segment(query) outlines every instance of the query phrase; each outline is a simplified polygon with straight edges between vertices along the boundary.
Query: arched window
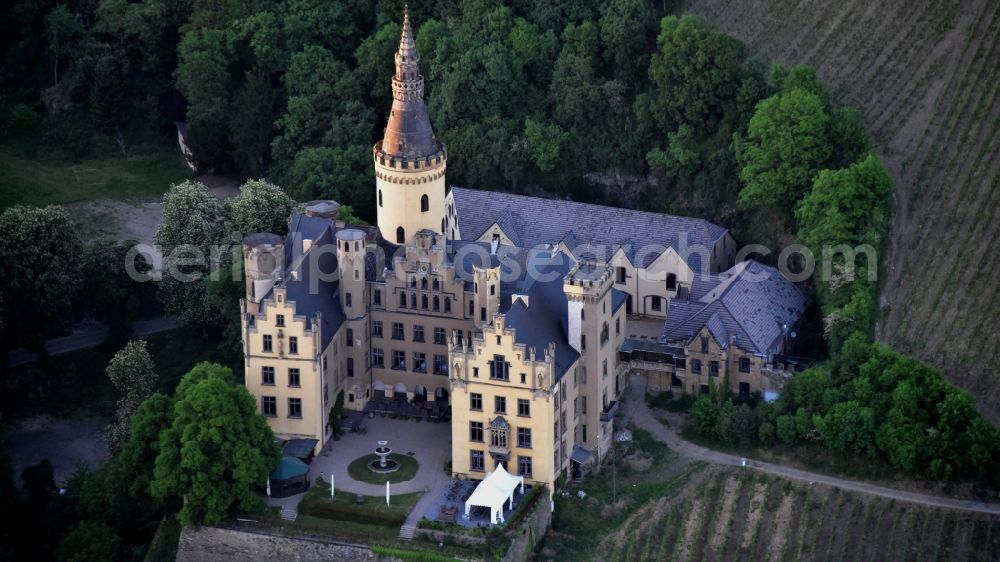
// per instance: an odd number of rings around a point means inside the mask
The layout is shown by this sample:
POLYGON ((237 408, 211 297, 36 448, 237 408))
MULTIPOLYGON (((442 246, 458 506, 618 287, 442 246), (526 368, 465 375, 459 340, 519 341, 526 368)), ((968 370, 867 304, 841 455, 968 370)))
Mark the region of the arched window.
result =
POLYGON ((433 299, 433 310, 435 311, 439 311, 440 309, 440 300, 438 296, 434 296, 433 299))
POLYGON ((666 276, 666 290, 676 290, 676 274, 671 273, 666 276))
POLYGON ((378 193, 378 203, 379 207, 383 207, 383 197, 382 190, 379 190, 378 193))
POLYGON ((426 310, 428 307, 428 299, 427 295, 422 295, 421 302, 421 308, 426 310))
POLYGON ((428 212, 429 210, 429 201, 428 197, 425 193, 421 198, 421 212, 428 212))
POLYGON ((446 228, 445 219, 442 219, 441 224, 441 232, 444 233, 447 231, 446 228))
POLYGON ((417 307, 417 298, 415 293, 411 293, 411 309, 416 309, 417 307))
POLYGON ((432 289, 436 291, 440 289, 440 282, 438 279, 434 279, 432 283, 432 289))
POLYGON ((401 244, 405 243, 405 231, 403 227, 399 226, 397 229, 396 234, 397 244, 401 244))
POLYGON ((447 314, 451 312, 451 301, 450 297, 445 297, 444 302, 444 310, 447 314))
POLYGON ((406 293, 400 293, 400 307, 404 309, 407 305, 406 293))
POLYGON ((421 289, 426 290, 428 286, 428 282, 426 277, 425 277, 421 279, 421 289))

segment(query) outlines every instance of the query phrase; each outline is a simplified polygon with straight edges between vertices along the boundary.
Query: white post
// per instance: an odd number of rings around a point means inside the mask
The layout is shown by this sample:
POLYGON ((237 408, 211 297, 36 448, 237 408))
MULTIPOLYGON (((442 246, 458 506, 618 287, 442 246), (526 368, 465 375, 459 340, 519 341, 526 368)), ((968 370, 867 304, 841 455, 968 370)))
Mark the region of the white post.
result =
POLYGON ((330 479, 330 490, 331 498, 335 497, 334 496, 334 476, 333 472, 331 472, 330 479))
POLYGON ((268 476, 266 483, 266 493, 269 498, 271 495, 271 489, 269 477, 268 476))
POLYGON ((386 505, 388 506, 390 503, 390 484, 388 480, 386 482, 386 505))

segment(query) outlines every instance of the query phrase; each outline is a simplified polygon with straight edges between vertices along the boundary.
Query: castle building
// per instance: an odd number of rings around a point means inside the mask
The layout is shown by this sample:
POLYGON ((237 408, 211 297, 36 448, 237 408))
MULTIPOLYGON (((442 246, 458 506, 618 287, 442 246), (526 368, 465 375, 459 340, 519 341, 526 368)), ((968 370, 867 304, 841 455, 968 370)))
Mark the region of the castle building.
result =
MULTIPOLYGON (((392 80, 393 101, 383 138, 373 146, 377 227, 350 225, 336 219, 332 202, 311 202, 290 218, 288 235, 254 234, 243 239, 247 290, 241 304, 246 383, 277 437, 312 440, 317 454, 331 437, 330 409, 341 393, 346 409, 380 411, 404 408, 437 419, 450 419, 453 476, 478 479, 498 466, 554 490, 561 476, 576 477, 599 468, 613 441, 615 413, 630 372, 648 373, 656 386, 683 392, 700 391, 703 383, 684 360, 705 333, 716 343, 708 350, 741 367, 744 355, 755 357, 758 372, 772 365, 777 336, 762 312, 752 328, 742 324, 749 309, 791 304, 778 320, 791 326, 802 312, 801 293, 783 278, 761 294, 746 294, 743 309, 734 299, 745 266, 735 263, 736 243, 726 228, 698 219, 448 186, 445 180, 447 149, 434 135, 423 99, 423 79, 410 21, 405 14, 392 80), (664 328, 661 339, 632 337, 628 323, 641 320, 664 328), (779 288, 784 301, 764 299, 779 288)), ((767 387, 761 377, 732 378, 735 391, 767 387)))

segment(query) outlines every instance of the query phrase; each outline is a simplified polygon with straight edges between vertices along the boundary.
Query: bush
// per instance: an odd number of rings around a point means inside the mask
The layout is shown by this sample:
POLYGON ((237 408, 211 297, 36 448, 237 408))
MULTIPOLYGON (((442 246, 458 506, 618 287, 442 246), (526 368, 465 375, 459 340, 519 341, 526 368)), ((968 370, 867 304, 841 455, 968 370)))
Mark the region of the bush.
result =
POLYGON ((373 553, 382 557, 392 558, 406 561, 419 562, 450 562, 458 560, 454 557, 425 551, 407 550, 376 545, 371 545, 370 547, 373 553))
POLYGON ((7 129, 14 134, 23 134, 34 130, 41 124, 41 117, 29 106, 23 103, 18 103, 12 109, 7 119, 7 129))

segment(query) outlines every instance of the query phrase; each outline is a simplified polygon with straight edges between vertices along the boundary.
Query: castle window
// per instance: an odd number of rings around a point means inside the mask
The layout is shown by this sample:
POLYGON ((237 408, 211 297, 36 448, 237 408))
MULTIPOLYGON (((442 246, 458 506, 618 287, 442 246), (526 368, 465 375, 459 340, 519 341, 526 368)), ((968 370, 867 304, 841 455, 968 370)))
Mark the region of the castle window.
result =
POLYGON ((262 369, 262 385, 275 386, 275 370, 273 366, 263 366, 262 369))
POLYGON ((434 296, 432 301, 433 305, 433 311, 439 311, 440 309, 440 301, 439 297, 435 296, 434 296))
POLYGON ((396 235, 396 239, 398 244, 402 244, 405 243, 405 232, 404 227, 400 226, 397 228, 396 235))
POLYGON ((276 326, 280 327, 284 327, 285 325, 285 320, 284 315, 278 314, 280 315, 276 315, 276 326))
POLYGON ((426 290, 428 287, 428 282, 426 277, 425 277, 420 280, 421 288, 421 289, 426 290))
POLYGON ((428 212, 429 210, 429 200, 427 194, 423 195, 422 194, 420 206, 421 204, 421 212, 428 212))
POLYGON ((406 293, 400 293, 400 304, 399 306, 404 309, 407 305, 406 293))
POLYGON ((383 207, 383 195, 381 190, 379 190, 378 193, 378 203, 379 207, 383 207))
POLYGON ((700 347, 701 353, 708 353, 709 351, 709 342, 708 337, 702 336, 700 342, 700 347))
POLYGON ((751 362, 750 358, 746 357, 740 357, 739 368, 740 372, 747 373, 751 372, 751 362))
POLYGON ((380 290, 375 289, 373 293, 373 304, 377 306, 381 306, 381 290, 380 290))
POLYGON ((289 398, 288 401, 289 412, 288 415, 289 418, 302 418, 302 402, 300 398, 289 398))
MULTIPOLYGON (((411 294, 411 309, 416 309, 417 307, 417 299, 416 294, 412 293, 411 294)), ((426 307, 426 302, 425 304, 425 309, 426 307)))
POLYGON ((495 295, 496 293, 496 286, 495 284, 491 284, 490 287, 490 293, 491 295, 495 295))
POLYGON ((437 291, 440 290, 440 282, 438 279, 434 279, 432 285, 433 290, 437 291))
POLYGON ((288 387, 300 387, 300 370, 297 368, 290 368, 288 371, 288 381, 289 379, 288 387))
POLYGON ((290 336, 289 339, 289 354, 298 354, 298 341, 296 336, 290 336))
POLYGON ((277 415, 276 401, 276 397, 270 396, 263 396, 262 399, 262 413, 264 416, 273 417, 277 415))
POLYGON ((659 311, 662 309, 661 298, 658 296, 653 296, 652 299, 652 310, 655 311, 659 311))
POLYGON ((625 267, 616 267, 617 275, 617 283, 620 284, 625 283, 626 279, 626 271, 625 267))
POLYGON ((273 352, 273 341, 271 335, 263 335, 263 352, 273 352))
POLYGON ((676 290, 676 274, 671 273, 666 276, 666 290, 676 290))
POLYGON ((451 312, 451 301, 450 297, 445 297, 444 302, 444 312, 449 313, 451 312))

